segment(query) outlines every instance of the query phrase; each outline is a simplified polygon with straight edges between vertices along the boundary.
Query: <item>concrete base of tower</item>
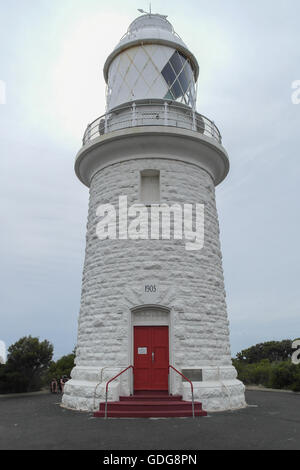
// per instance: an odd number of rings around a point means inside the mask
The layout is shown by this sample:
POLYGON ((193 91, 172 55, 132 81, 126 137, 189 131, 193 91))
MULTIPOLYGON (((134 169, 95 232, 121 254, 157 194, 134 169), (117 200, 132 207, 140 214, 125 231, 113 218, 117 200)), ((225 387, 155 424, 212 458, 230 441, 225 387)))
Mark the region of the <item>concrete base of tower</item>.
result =
MULTIPOLYGON (((194 399, 201 402, 204 410, 210 412, 226 411, 244 408, 247 406, 245 398, 245 387, 243 383, 236 378, 237 374, 236 369, 232 366, 214 366, 212 367, 206 366, 201 368, 202 372, 202 381, 193 381, 194 393, 194 399)), ((183 395, 183 399, 187 401, 192 401, 191 385, 187 382, 182 382, 180 386, 179 392, 183 395)))
MULTIPOLYGON (((65 386, 65 392, 62 401, 62 407, 79 411, 87 411, 91 412, 99 409, 99 403, 105 401, 105 384, 100 384, 95 382, 80 380, 72 380, 65 386)), ((119 389, 119 384, 115 383, 110 386, 108 398, 108 401, 118 401, 120 396, 119 389)))
MULTIPOLYGON (((233 366, 210 367, 206 366, 202 368, 203 380, 200 382, 193 381, 195 401, 200 401, 203 405, 203 409, 209 412, 214 412, 238 409, 246 407, 245 394, 245 388, 241 381, 236 379, 236 370, 233 366)), ((107 367, 76 367, 72 373, 72 379, 66 384, 62 402, 62 406, 69 409, 92 412, 99 409, 99 403, 105 401, 106 382, 123 370, 123 367, 117 368, 107 367)), ((120 396, 129 396, 133 393, 132 384, 132 379, 130 372, 110 384, 108 392, 108 401, 118 401, 120 396)), ((170 376, 170 393, 177 395, 183 395, 183 399, 188 401, 192 400, 190 383, 182 381, 180 377, 170 376)))
MULTIPOLYGON (((208 412, 216 412, 240 409, 247 406, 245 399, 245 386, 238 380, 231 380, 204 382, 193 382, 194 390, 194 400, 202 403, 203 409, 208 412)), ((183 399, 189 401, 191 400, 191 392, 189 384, 183 384, 183 399)))
MULTIPOLYGON (((106 391, 106 383, 112 378, 120 373, 126 367, 118 367, 120 368, 105 366, 93 367, 77 366, 72 370, 72 378, 65 386, 62 402, 62 406, 66 408, 82 411, 94 411, 99 409, 99 403, 105 401, 106 391)), ((131 380, 130 371, 109 385, 108 394, 108 401, 118 401, 120 395, 130 396, 131 380)))

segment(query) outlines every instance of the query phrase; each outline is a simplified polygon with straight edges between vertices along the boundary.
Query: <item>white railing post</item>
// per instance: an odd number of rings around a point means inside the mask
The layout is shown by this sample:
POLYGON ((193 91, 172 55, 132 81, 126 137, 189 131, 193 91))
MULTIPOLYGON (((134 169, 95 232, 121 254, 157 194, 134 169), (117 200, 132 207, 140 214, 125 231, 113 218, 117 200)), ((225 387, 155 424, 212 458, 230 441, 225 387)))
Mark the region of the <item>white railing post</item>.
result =
POLYGON ((88 142, 89 142, 89 141, 91 137, 91 126, 92 125, 88 124, 87 129, 84 136, 84 144, 88 142))
POLYGON ((214 139, 215 137, 215 125, 213 120, 211 123, 211 135, 214 139))
POLYGON ((136 103, 133 103, 132 108, 132 127, 135 127, 136 125, 136 103))
POLYGON ((196 123, 196 113, 194 108, 192 113, 193 119, 192 130, 195 131, 197 130, 196 123))
POLYGON ((167 126, 168 126, 168 104, 166 101, 164 104, 164 125, 167 126))
POLYGON ((105 114, 105 126, 104 133, 106 134, 108 130, 108 116, 109 115, 105 114))

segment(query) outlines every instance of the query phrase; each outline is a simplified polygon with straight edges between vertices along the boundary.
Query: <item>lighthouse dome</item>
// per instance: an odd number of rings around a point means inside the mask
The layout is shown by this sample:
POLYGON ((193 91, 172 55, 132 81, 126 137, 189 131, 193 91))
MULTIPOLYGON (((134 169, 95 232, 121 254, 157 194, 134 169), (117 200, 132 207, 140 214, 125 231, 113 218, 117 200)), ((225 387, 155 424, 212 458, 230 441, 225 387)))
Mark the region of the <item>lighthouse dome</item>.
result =
POLYGON ((125 103, 143 99, 157 99, 177 101, 194 108, 196 101, 196 84, 199 73, 199 67, 196 59, 179 36, 175 32, 172 25, 165 16, 154 14, 145 14, 134 20, 129 27, 127 32, 107 59, 104 68, 104 76, 107 83, 107 106, 108 110, 125 103))

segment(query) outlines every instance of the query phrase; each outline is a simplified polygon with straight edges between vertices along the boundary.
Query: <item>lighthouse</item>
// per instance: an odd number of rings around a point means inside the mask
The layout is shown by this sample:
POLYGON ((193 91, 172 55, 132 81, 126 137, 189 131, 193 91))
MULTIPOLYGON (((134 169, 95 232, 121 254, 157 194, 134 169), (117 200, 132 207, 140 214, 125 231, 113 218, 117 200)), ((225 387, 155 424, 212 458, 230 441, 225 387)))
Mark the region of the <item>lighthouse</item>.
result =
POLYGON ((75 170, 77 177, 90 191, 86 244, 75 366, 71 379, 65 386, 62 405, 75 410, 95 411, 101 402, 115 403, 140 396, 182 397, 183 403, 198 401, 207 412, 243 408, 245 404, 244 385, 238 380, 236 371, 232 364, 215 192, 215 187, 225 179, 229 171, 229 161, 219 129, 213 121, 197 112, 196 105, 199 66, 196 58, 176 32, 166 16, 146 12, 134 20, 104 64, 104 77, 107 84, 105 113, 90 124, 84 133, 83 144, 76 157, 75 170))

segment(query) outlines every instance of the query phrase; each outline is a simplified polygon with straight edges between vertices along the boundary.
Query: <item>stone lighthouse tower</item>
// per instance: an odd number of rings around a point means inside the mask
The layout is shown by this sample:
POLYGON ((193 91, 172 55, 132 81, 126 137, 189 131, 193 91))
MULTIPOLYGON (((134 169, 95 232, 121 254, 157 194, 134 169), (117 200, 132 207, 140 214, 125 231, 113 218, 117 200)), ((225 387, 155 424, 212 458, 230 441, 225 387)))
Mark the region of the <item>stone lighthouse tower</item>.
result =
POLYGON ((191 400, 191 388, 188 379, 193 383, 195 399, 201 401, 207 412, 245 407, 244 385, 236 379, 236 370, 232 366, 215 194, 215 187, 225 179, 229 170, 229 161, 218 129, 213 122, 196 111, 196 84, 200 73, 196 58, 177 34, 165 16, 149 13, 138 17, 107 59, 103 69, 107 87, 107 112, 88 126, 75 165, 76 176, 90 189, 90 197, 76 360, 71 379, 65 387, 62 406, 80 410, 94 410, 105 397, 106 383, 129 366, 133 366, 109 385, 109 400, 118 401, 120 397, 146 392, 182 395, 184 400, 191 400), (155 212, 160 216, 158 231, 151 227, 151 215, 155 212), (195 220, 202 235, 192 243, 195 220), (169 215, 170 238, 165 232, 169 215), (200 222, 195 219, 196 213, 202 215, 200 222), (107 224, 105 237, 100 230, 107 224), (141 236, 145 224, 150 228, 141 236), (195 209, 186 217, 190 207, 195 209))

